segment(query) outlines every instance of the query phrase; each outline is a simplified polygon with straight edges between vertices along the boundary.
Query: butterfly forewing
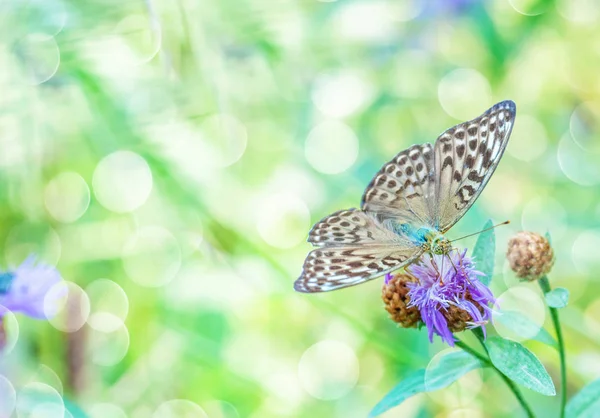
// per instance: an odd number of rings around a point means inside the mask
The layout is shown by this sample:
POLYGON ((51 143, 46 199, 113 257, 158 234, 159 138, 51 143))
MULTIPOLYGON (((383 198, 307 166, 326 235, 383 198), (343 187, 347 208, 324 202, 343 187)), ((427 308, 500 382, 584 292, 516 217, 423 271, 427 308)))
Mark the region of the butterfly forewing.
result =
POLYGON ((434 154, 432 145, 428 143, 420 145, 415 145, 406 150, 399 153, 377 173, 363 194, 361 207, 365 211, 376 214, 381 219, 393 218, 400 223, 405 222, 413 224, 432 225, 433 216, 435 212, 435 191, 434 154))
POLYGON ((309 233, 308 241, 315 246, 323 247, 328 246, 337 246, 382 243, 393 244, 399 240, 398 236, 381 225, 377 219, 370 215, 362 211, 355 209, 349 209, 336 212, 324 218, 315 224, 309 233))
POLYGON ((497 104, 476 119, 460 124, 444 132, 437 140, 435 146, 435 173, 436 183, 435 188, 437 212, 435 216, 435 225, 440 231, 445 232, 457 222, 473 204, 486 185, 495 170, 506 147, 512 130, 516 113, 516 105, 511 101, 505 101, 497 104))
POLYGON ((308 242, 320 247, 310 252, 305 261, 302 274, 295 283, 295 289, 302 292, 324 292, 361 283, 397 269, 418 257, 422 251, 420 247, 415 247, 413 243, 389 230, 374 215, 355 209, 350 209, 337 212, 319 221, 310 232, 308 242))

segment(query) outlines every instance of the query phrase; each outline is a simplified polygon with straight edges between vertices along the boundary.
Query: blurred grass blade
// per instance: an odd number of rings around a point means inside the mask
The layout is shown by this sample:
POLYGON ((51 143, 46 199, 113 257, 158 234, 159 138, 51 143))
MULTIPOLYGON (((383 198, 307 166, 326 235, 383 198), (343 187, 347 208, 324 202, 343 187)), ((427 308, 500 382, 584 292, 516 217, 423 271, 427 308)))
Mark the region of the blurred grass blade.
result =
POLYGON ((553 381, 541 363, 534 354, 518 342, 508 340, 495 336, 487 339, 485 344, 492 362, 501 372, 515 382, 536 392, 549 396, 555 396, 556 392, 553 381))

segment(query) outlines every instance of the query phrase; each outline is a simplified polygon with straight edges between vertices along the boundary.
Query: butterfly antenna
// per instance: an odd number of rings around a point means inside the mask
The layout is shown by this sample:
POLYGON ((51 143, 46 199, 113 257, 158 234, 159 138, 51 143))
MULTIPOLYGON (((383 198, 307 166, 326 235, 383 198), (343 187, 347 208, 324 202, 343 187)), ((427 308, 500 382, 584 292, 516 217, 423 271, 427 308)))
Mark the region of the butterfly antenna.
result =
POLYGON ((504 222, 503 222, 485 229, 459 238, 450 241, 448 242, 453 242, 482 233, 488 231, 497 227, 500 226, 509 224, 511 222, 508 220, 504 222))

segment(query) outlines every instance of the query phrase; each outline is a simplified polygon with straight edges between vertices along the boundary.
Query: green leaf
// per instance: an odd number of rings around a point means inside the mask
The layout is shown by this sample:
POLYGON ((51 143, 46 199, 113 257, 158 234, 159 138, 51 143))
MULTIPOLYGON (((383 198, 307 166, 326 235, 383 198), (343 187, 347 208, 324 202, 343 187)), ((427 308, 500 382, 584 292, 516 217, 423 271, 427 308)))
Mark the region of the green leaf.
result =
POLYGON ((497 312, 494 316, 494 321, 501 324, 522 338, 533 339, 558 349, 558 345, 555 339, 544 329, 524 315, 517 311, 505 310, 497 312))
POLYGON ((553 382, 544 367, 534 354, 519 343, 495 336, 487 339, 485 342, 492 363, 505 375, 517 383, 532 390, 547 396, 554 396, 556 392, 553 382))
POLYGON ((562 308, 567 306, 569 297, 569 291, 564 288, 560 287, 556 288, 545 294, 546 303, 547 303, 549 307, 556 308, 562 308))
MULTIPOLYGON (((476 262, 476 268, 486 275, 481 277, 479 280, 487 286, 490 282, 493 274, 494 268, 495 246, 495 237, 494 230, 492 229, 481 233, 480 232, 473 252, 473 256, 476 262)), ((492 228, 493 224, 490 219, 485 224, 482 229, 492 228)))
POLYGON ((434 391, 447 387, 470 371, 482 367, 481 363, 478 359, 463 351, 453 351, 439 357, 439 361, 435 364, 428 366, 427 370, 421 369, 410 374, 393 388, 373 409, 370 413, 368 417, 375 417, 400 404, 407 399, 415 394, 434 391))
POLYGON ((425 377, 425 388, 429 392, 445 388, 472 370, 482 367, 482 363, 470 354, 464 351, 454 351, 441 355, 437 363, 431 362, 426 370, 425 377))
POLYGON ((575 395, 571 399, 568 403, 565 410, 566 418, 590 418, 597 417, 600 409, 600 378, 590 383, 583 388, 575 395))
POLYGON ((400 382, 387 394, 377 404, 372 410, 369 415, 369 417, 375 417, 400 404, 405 400, 414 395, 426 391, 425 384, 425 369, 420 369, 408 375, 405 379, 400 382))

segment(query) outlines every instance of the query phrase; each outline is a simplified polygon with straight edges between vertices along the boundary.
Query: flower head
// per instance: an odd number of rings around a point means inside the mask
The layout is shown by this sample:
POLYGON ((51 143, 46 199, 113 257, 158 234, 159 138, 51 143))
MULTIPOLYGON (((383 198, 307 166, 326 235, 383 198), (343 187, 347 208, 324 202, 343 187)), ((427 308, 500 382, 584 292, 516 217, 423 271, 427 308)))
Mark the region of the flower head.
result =
POLYGON ((518 277, 524 280, 533 281, 538 279, 548 273, 551 269, 554 263, 554 252, 548 240, 540 235, 532 232, 521 231, 509 240, 507 256, 511 269, 515 272, 518 277))
POLYGON ((400 325, 405 328, 412 328, 417 326, 421 321, 421 317, 418 308, 414 306, 408 307, 410 301, 408 297, 409 289, 407 283, 416 281, 415 278, 407 274, 400 273, 393 275, 388 273, 385 278, 385 282, 382 291, 382 297, 386 309, 390 315, 391 319, 400 325))
MULTIPOLYGON (((22 264, 12 271, 0 273, 0 307, 1 305, 0 317, 4 316, 8 311, 16 312, 20 312, 31 317, 39 319, 47 319, 44 308, 45 304, 45 298, 51 288, 62 280, 60 273, 54 267, 41 263, 36 263, 35 258, 30 255, 22 264)), ((54 292, 58 298, 64 295, 60 292, 54 292)))
POLYGON ((466 256, 466 249, 462 253, 454 252, 447 255, 433 255, 425 254, 418 263, 410 266, 407 270, 417 280, 407 283, 409 303, 407 307, 415 307, 419 309, 421 320, 428 328, 430 341, 433 341, 433 335, 437 334, 449 345, 454 346, 453 333, 482 326, 488 322, 491 318, 492 311, 488 304, 493 304, 495 300, 489 288, 479 281, 478 277, 484 274, 474 269, 474 264, 472 258, 466 256))

